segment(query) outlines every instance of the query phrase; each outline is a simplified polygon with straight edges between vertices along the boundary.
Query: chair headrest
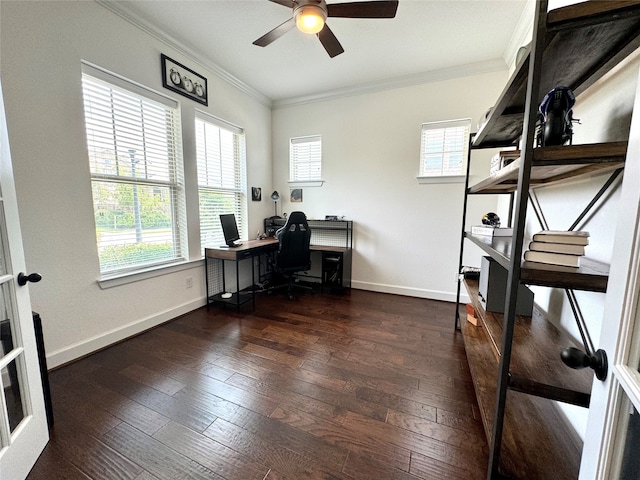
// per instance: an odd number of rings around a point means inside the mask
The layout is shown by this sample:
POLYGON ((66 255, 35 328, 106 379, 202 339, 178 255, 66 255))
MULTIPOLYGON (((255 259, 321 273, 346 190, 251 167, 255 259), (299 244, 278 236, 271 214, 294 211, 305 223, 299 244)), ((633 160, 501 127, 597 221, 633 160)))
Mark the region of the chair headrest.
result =
POLYGON ((298 211, 293 211, 289 216, 286 223, 287 225, 292 224, 297 224, 301 223, 306 224, 307 222, 306 216, 304 212, 298 211))

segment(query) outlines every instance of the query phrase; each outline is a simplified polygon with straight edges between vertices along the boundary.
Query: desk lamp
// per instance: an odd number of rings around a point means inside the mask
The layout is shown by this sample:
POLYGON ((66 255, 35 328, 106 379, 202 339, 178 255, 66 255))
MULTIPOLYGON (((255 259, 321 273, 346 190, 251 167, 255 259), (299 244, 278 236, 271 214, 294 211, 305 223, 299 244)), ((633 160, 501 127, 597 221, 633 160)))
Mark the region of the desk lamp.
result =
POLYGON ((277 216, 277 202, 280 198, 279 192, 275 191, 271 194, 271 198, 274 202, 274 215, 277 216))

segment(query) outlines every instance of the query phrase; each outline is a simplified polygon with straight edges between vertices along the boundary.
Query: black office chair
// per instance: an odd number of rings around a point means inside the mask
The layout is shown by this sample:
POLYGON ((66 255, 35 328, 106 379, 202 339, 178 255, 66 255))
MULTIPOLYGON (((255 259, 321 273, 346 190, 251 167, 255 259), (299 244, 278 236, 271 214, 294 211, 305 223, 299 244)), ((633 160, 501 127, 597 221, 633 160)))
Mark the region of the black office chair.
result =
POLYGON ((275 256, 274 272, 281 274, 287 279, 287 283, 273 288, 287 287, 288 298, 293 299, 292 292, 294 277, 295 273, 309 270, 311 266, 310 255, 310 243, 311 231, 307 222, 306 216, 303 212, 295 211, 290 214, 285 225, 275 233, 279 241, 279 249, 275 256))

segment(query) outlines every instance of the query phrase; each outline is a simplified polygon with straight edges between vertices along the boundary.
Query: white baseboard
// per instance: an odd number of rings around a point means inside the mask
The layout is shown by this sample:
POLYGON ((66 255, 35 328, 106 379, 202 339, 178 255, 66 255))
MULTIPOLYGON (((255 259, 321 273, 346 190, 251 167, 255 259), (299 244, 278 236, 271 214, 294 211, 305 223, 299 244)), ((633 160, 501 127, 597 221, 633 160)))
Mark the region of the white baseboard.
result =
MULTIPOLYGON (((392 285, 358 281, 352 281, 352 288, 383 293, 387 293, 436 300, 451 302, 456 302, 456 292, 447 292, 392 285)), ((468 303, 470 300, 464 288, 461 292, 460 303, 468 303)))
POLYGON ((67 347, 50 353, 46 356, 48 369, 52 369, 92 353, 166 322, 194 310, 206 305, 206 297, 186 303, 165 311, 143 319, 136 321, 67 347))

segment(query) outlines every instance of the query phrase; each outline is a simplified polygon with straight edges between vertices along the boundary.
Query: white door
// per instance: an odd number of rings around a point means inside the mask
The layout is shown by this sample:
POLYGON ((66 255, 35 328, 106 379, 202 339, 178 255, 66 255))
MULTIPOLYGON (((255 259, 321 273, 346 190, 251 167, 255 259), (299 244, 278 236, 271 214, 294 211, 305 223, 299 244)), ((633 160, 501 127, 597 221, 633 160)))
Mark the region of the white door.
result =
POLYGON ((28 286, 19 286, 17 279, 19 272, 24 272, 25 264, 14 184, 1 83, 0 81, 0 340, 0 479, 17 480, 25 478, 48 441, 48 433, 28 286))
POLYGON ((637 479, 640 471, 640 333, 640 81, 637 87, 628 149, 616 228, 615 242, 606 299, 600 345, 607 353, 609 365, 608 375, 604 382, 594 380, 589 411, 589 417, 581 464, 580 479, 637 479))

